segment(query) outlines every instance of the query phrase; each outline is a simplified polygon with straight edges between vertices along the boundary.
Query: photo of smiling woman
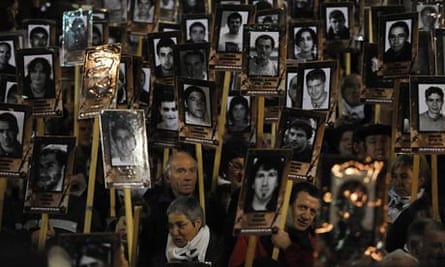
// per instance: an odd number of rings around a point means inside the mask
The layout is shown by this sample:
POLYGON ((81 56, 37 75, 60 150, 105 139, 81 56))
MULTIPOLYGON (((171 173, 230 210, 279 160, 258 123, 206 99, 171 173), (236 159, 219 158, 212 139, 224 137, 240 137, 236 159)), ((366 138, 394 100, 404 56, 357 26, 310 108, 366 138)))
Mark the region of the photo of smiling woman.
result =
POLYGON ((294 56, 297 62, 303 62, 307 60, 317 60, 317 46, 318 40, 316 32, 312 28, 308 27, 304 27, 302 28, 296 29, 296 32, 294 41, 295 45, 294 56))
POLYGON ((32 59, 27 66, 27 74, 24 81, 23 88, 23 97, 26 99, 55 98, 55 83, 51 77, 52 69, 51 65, 46 58, 42 57, 37 57, 32 59))

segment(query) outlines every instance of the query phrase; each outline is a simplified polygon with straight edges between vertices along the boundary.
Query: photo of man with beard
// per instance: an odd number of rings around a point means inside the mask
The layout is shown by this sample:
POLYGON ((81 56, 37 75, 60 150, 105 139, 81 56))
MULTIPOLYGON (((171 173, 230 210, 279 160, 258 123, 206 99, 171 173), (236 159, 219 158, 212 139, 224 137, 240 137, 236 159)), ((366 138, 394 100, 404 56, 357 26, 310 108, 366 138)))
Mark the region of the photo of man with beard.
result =
POLYGON ((47 145, 44 145, 39 154, 38 158, 35 162, 37 168, 32 178, 33 180, 33 185, 32 187, 34 192, 62 192, 63 188, 63 184, 65 173, 65 168, 67 161, 67 157, 68 145, 64 144, 51 144, 47 145))

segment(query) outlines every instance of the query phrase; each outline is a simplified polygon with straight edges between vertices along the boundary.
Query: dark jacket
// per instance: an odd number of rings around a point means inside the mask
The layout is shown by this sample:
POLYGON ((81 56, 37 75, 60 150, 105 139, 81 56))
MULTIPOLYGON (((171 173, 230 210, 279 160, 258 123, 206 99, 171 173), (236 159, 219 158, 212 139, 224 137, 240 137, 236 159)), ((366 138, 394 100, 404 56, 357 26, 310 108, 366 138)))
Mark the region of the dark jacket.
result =
POLYGON ((410 43, 409 42, 405 42, 405 44, 400 52, 397 53, 391 48, 384 53, 383 62, 393 62, 406 61, 410 61, 412 57, 412 47, 410 43))

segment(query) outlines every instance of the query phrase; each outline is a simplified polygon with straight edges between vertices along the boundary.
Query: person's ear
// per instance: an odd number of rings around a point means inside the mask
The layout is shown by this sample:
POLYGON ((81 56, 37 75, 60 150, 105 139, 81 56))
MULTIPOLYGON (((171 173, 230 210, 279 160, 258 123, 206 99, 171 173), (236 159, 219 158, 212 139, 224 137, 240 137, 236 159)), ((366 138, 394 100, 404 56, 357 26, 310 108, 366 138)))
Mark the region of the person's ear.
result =
POLYGON ((197 218, 194 222, 194 227, 198 229, 200 229, 202 226, 202 220, 201 218, 197 218))

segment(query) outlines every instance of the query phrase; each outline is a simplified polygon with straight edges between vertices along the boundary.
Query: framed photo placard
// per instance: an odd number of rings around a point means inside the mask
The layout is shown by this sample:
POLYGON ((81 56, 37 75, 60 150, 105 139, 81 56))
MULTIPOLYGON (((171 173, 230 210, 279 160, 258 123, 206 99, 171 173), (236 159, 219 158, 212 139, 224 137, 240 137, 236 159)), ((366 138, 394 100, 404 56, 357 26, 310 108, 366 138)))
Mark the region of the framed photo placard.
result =
POLYGON ((241 75, 241 90, 244 94, 270 96, 280 96, 284 94, 284 90, 279 86, 284 76, 286 64, 286 49, 285 28, 280 25, 261 25, 244 25, 244 43, 243 50, 244 54, 243 65, 243 71, 241 75))
POLYGON ((2 177, 25 178, 27 173, 29 160, 32 149, 31 137, 32 133, 32 118, 31 107, 27 105, 23 105, 0 103, 0 121, 1 127, 7 137, 3 138, 0 138, 0 174, 2 177))
POLYGON ((300 22, 291 24, 288 30, 289 41, 287 45, 287 59, 288 63, 299 63, 309 61, 313 61, 322 58, 322 46, 321 37, 322 29, 318 21, 308 21, 304 22, 300 22))
POLYGON ((214 81, 209 81, 192 79, 178 78, 177 82, 179 114, 179 140, 184 142, 193 143, 199 143, 209 145, 217 145, 220 140, 218 140, 217 117, 218 119, 217 104, 217 93, 215 90, 216 86, 214 81))
POLYGON ((31 167, 28 176, 28 181, 26 189, 24 207, 24 212, 31 213, 66 213, 68 206, 70 179, 72 173, 73 163, 73 150, 75 142, 75 137, 57 137, 37 137, 33 139, 33 148, 31 160, 31 167))
POLYGON ((106 188, 142 188, 151 186, 147 139, 145 117, 143 110, 113 109, 106 109, 101 111, 99 119, 102 139, 101 142, 102 146, 105 181, 106 188))
POLYGON ((39 117, 54 116, 62 116, 63 110, 63 99, 60 79, 61 75, 61 70, 59 62, 58 48, 35 48, 22 49, 18 51, 18 70, 18 92, 22 97, 24 103, 32 106, 33 110, 33 116, 39 117), (35 75, 39 73, 43 73, 40 75, 35 75))
POLYGON ((244 49, 243 36, 244 32, 243 27, 254 22, 254 5, 232 5, 218 5, 216 8, 216 16, 213 27, 213 33, 214 31, 210 60, 210 64, 215 70, 226 71, 234 71, 241 72, 243 68, 243 53, 244 49))
POLYGON ((445 87, 444 76, 410 76, 410 111, 410 125, 411 147, 414 153, 443 154, 445 151, 445 117, 443 109, 445 87))
POLYGON ((68 11, 63 12, 63 24, 62 29, 63 33, 62 46, 62 66, 68 66, 79 65, 83 64, 84 56, 84 50, 92 45, 92 32, 93 16, 92 18, 93 11, 90 9, 87 10, 79 9, 78 10, 68 11))
POLYGON ((23 21, 24 27, 26 30, 27 35, 26 40, 26 44, 27 44, 26 48, 47 48, 51 46, 56 46, 56 21, 52 20, 40 19, 27 19, 23 21))
POLYGON ((238 203, 233 232, 234 235, 271 235, 273 227, 277 226, 281 218, 281 208, 286 187, 291 151, 284 149, 249 149, 246 156, 245 175, 243 179, 238 203))
POLYGON ((121 46, 118 44, 106 44, 108 45, 99 46, 87 49, 85 53, 84 73, 82 77, 82 87, 80 96, 79 119, 83 119, 92 118, 99 114, 100 110, 112 107, 113 102, 117 89, 117 83, 120 66, 121 46))
POLYGON ((316 62, 307 62, 298 64, 298 74, 296 103, 297 108, 304 110, 321 111, 326 111, 326 122, 330 124, 334 123, 336 118, 337 92, 338 77, 337 70, 337 63, 334 61, 318 61, 316 62))
POLYGON ((295 180, 303 180, 313 182, 316 176, 316 167, 318 163, 324 135, 326 112, 318 111, 307 111, 295 109, 284 108, 282 111, 279 123, 279 130, 276 141, 277 147, 285 149, 292 149, 292 154, 288 178, 295 180))
POLYGON ((383 64, 381 71, 381 75, 385 77, 406 77, 410 72, 413 65, 413 61, 416 57, 418 44, 418 18, 417 13, 403 13, 398 15, 393 14, 380 16, 379 26, 381 31, 378 41, 378 58, 383 64))
POLYGON ((111 233, 90 233, 86 234, 74 233, 62 233, 56 237, 56 242, 48 250, 48 262, 56 262, 61 265, 67 264, 69 266, 117 266, 118 264, 121 251, 121 242, 119 238, 119 234, 110 232, 111 233))

